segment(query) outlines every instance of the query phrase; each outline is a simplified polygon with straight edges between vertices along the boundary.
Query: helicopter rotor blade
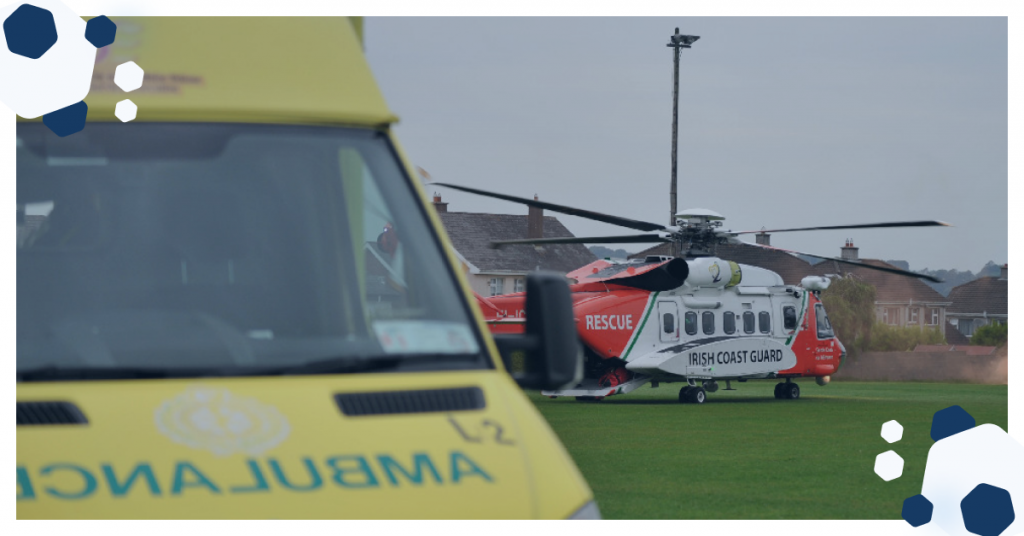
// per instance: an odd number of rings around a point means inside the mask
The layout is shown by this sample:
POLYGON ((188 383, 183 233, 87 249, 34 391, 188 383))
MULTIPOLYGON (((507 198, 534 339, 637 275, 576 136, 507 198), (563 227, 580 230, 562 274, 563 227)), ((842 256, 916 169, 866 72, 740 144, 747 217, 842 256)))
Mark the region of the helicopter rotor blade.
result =
POLYGON ((743 242, 737 239, 730 239, 730 242, 735 243, 772 250, 779 251, 793 255, 802 255, 841 263, 861 267, 868 269, 928 280, 937 283, 942 283, 942 280, 933 276, 908 271, 892 267, 883 267, 836 257, 831 257, 791 250, 760 244, 743 242))
POLYGON ((557 244, 607 244, 630 243, 662 243, 671 242, 671 239, 661 235, 655 234, 643 234, 641 235, 630 235, 595 237, 569 237, 534 239, 523 239, 491 242, 489 246, 493 249, 499 249, 504 246, 513 245, 534 245, 557 244))
POLYGON ((800 228, 778 229, 758 231, 748 231, 730 232, 727 234, 734 235, 760 233, 772 233, 802 231, 827 230, 859 229, 874 228, 922 227, 937 226, 952 226, 951 224, 939 221, 922 220, 920 221, 890 222, 885 222, 870 224, 861 224, 830 226, 823 226, 800 228))
POLYGON ((667 229, 664 225, 605 214, 587 210, 526 198, 497 193, 448 183, 434 182, 430 186, 443 186, 466 192, 523 204, 534 207, 611 224, 643 231, 655 231, 667 229))

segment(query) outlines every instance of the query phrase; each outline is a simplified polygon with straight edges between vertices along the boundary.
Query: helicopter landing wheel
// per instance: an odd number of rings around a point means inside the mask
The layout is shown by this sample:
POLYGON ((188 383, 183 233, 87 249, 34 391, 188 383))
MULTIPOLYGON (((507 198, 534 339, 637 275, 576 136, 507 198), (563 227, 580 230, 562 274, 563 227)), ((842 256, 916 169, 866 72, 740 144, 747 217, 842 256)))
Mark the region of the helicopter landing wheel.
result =
POLYGON ((688 400, 689 402, 697 404, 703 404, 706 400, 706 394, 705 390, 701 387, 694 387, 696 388, 691 388, 687 394, 688 400))
POLYGON ((794 400, 799 399, 800 395, 800 389, 798 384, 794 383, 785 383, 782 391, 785 399, 789 399, 794 400))
POLYGON ((690 392, 693 388, 689 386, 685 386, 680 389, 679 394, 679 403, 690 403, 690 392))
POLYGON ((785 383, 779 383, 775 386, 774 393, 774 397, 777 399, 783 399, 784 397, 783 390, 786 385, 785 383))

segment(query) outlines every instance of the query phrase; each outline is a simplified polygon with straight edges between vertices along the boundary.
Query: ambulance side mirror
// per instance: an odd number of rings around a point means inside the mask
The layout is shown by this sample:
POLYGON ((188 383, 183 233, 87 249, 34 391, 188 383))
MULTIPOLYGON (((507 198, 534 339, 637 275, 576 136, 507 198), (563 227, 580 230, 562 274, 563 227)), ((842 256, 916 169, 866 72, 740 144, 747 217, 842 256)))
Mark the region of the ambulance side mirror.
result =
POLYGON ((524 334, 493 336, 506 367, 520 386, 526 389, 552 390, 570 386, 580 381, 583 375, 583 352, 578 338, 570 290, 564 276, 553 272, 530 272, 526 278, 526 329, 524 334))

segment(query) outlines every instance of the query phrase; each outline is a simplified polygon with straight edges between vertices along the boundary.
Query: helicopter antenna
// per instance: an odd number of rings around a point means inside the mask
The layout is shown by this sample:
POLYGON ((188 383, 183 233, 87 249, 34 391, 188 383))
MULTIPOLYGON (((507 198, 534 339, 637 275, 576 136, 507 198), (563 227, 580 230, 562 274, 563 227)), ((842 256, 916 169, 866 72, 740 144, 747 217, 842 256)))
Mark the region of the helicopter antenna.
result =
MULTIPOLYGON (((672 131, 671 156, 670 213, 669 227, 675 225, 675 219, 677 212, 677 158, 678 136, 678 102, 679 80, 679 68, 680 48, 691 48, 692 43, 699 39, 699 36, 681 35, 677 26, 674 35, 670 36, 670 41, 666 46, 674 49, 674 77, 673 100, 672 131)), ((671 246, 673 256, 679 256, 681 243, 674 241, 671 246)))

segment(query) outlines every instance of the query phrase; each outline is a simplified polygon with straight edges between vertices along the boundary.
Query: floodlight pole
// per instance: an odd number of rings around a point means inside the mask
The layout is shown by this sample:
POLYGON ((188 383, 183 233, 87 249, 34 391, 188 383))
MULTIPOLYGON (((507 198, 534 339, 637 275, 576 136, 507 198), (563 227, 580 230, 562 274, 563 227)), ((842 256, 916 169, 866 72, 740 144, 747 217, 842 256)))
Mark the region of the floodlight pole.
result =
MULTIPOLYGON (((673 48, 674 62, 673 112, 672 119, 671 174, 670 197, 670 218, 669 225, 676 225, 675 218, 677 212, 677 159, 678 137, 678 118, 679 68, 680 48, 691 48, 691 44, 697 40, 700 36, 681 35, 676 27, 674 35, 670 36, 670 42, 666 46, 673 48)), ((673 242, 671 248, 672 256, 680 256, 680 246, 677 242, 673 242)))

